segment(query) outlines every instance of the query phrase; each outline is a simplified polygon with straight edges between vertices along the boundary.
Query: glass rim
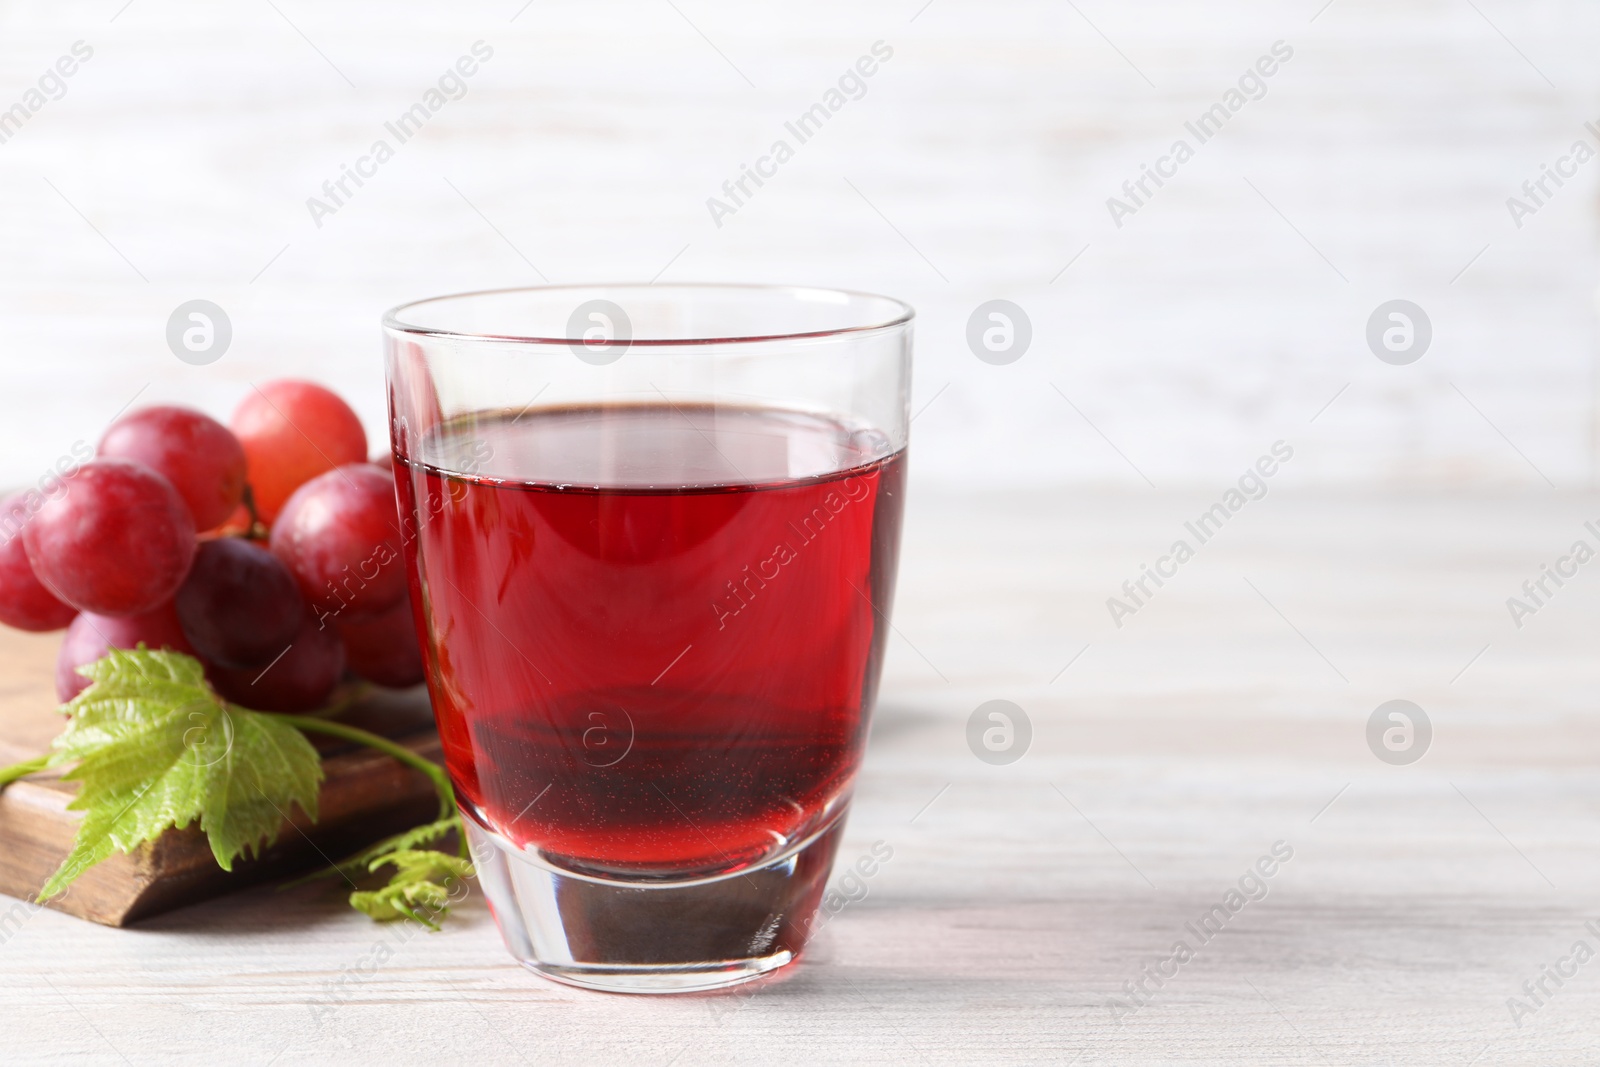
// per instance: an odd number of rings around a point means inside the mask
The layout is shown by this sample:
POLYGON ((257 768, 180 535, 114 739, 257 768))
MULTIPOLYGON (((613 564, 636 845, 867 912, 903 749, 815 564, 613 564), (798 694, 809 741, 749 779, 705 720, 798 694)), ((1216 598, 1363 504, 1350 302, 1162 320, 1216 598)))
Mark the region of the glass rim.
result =
POLYGON ((629 282, 524 286, 466 291, 408 301, 387 310, 381 320, 383 328, 400 334, 424 338, 561 346, 586 343, 582 337, 537 336, 530 334, 473 332, 431 327, 403 321, 403 317, 411 309, 465 299, 531 293, 692 290, 776 294, 814 293, 886 302, 896 310, 889 318, 874 317, 874 321, 832 329, 775 333, 679 338, 634 337, 620 344, 627 346, 654 346, 669 347, 746 344, 818 339, 869 334, 907 326, 915 319, 915 309, 904 301, 878 293, 820 286, 762 283, 680 282, 661 284, 650 282, 629 282))

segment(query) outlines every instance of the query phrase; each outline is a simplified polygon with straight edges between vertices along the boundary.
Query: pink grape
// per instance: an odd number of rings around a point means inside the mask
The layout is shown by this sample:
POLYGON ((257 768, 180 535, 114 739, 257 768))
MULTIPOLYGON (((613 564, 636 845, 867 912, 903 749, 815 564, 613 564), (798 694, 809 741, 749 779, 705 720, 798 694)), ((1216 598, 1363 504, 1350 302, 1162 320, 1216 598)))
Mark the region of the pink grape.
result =
POLYGON ((0 623, 19 629, 38 632, 60 629, 72 621, 76 611, 53 595, 39 580, 27 558, 21 534, 30 516, 29 490, 11 495, 0 502, 0 623))
POLYGON ((286 567, 267 549, 244 539, 228 537, 207 541, 199 546, 193 566, 175 598, 177 612, 187 638, 204 659, 222 666, 240 668, 263 666, 293 640, 305 614, 305 604, 295 580, 286 567))
POLYGON ((65 481, 62 495, 46 501, 24 529, 23 540, 29 562, 42 584, 61 600, 81 611, 125 617, 149 612, 170 599, 186 576, 197 548, 193 520, 180 495, 164 477, 138 462, 112 458, 91 460, 65 481))
POLYGON ((368 462, 340 466, 305 483, 290 497, 273 528, 270 543, 273 553, 286 563, 319 617, 330 614, 344 622, 375 618, 405 600, 408 588, 393 477, 368 462))
POLYGON ((133 616, 108 616, 86 613, 77 616, 67 630, 58 654, 56 672, 56 694, 63 703, 70 700, 90 684, 90 680, 76 673, 76 668, 102 658, 109 648, 133 650, 142 642, 150 649, 164 649, 189 654, 195 651, 183 633, 173 604, 168 602, 147 613, 133 616))
POLYGON ((114 422, 99 441, 98 455, 139 461, 168 479, 189 507, 196 531, 209 530, 224 522, 240 504, 246 481, 246 455, 239 441, 227 427, 199 411, 175 406, 160 406, 138 410, 114 422))
POLYGON ((424 681, 424 667, 409 597, 386 612, 368 621, 338 622, 338 630, 345 646, 348 666, 358 676, 377 685, 401 689, 424 681))
POLYGON ((273 523, 290 495, 303 483, 335 466, 362 461, 367 455, 366 435, 359 419, 346 402, 330 390, 310 382, 288 379, 268 382, 252 390, 234 412, 229 425, 243 447, 247 459, 248 476, 257 510, 264 523, 273 523))
POLYGON ((300 628, 281 656, 264 666, 229 668, 211 665, 207 672, 214 688, 227 700, 251 710, 278 712, 298 712, 314 710, 324 705, 343 674, 346 652, 332 625, 320 629, 315 618, 308 613, 302 616, 300 628))

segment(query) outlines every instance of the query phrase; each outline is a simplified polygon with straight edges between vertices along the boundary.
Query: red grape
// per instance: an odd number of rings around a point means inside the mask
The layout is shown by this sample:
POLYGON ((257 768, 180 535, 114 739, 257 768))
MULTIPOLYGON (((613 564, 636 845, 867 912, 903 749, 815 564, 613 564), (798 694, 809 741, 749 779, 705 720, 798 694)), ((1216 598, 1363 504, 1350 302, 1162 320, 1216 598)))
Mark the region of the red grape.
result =
POLYGON ((72 621, 75 609, 56 598, 37 578, 27 558, 21 532, 30 517, 30 492, 40 502, 44 498, 32 491, 22 491, 0 500, 0 623, 19 629, 38 632, 60 629, 72 621))
POLYGON ((291 494, 304 482, 338 465, 363 461, 367 454, 366 435, 354 411, 333 392, 309 382, 286 379, 267 383, 255 389, 235 410, 230 425, 242 445, 247 459, 249 480, 257 512, 264 522, 273 523, 291 494))
POLYGON ((224 667, 262 667, 294 639, 306 609, 295 579, 281 561, 265 548, 238 538, 223 538, 201 543, 189 574, 175 596, 176 609, 185 634, 203 658, 224 667))
POLYGON ((245 487, 246 455, 238 440, 225 426, 201 412, 180 407, 162 406, 135 411, 113 423, 99 442, 98 455, 139 461, 168 479, 189 508, 195 530, 207 530, 225 521, 239 504, 245 487))
POLYGON ((321 628, 309 612, 302 616, 300 628, 281 656, 266 665, 239 669, 211 665, 207 672, 213 686, 225 699, 248 709, 261 711, 294 712, 314 710, 324 704, 343 673, 345 662, 344 648, 333 626, 321 628))
POLYGON ((27 558, 40 581, 57 597, 80 610, 100 614, 126 616, 147 613, 171 598, 187 573, 197 547, 191 514, 178 493, 166 479, 138 462, 115 458, 89 461, 65 482, 65 491, 57 498, 47 500, 23 530, 27 558))
POLYGON ((90 684, 90 680, 76 673, 76 667, 95 661, 104 656, 108 648, 133 649, 142 641, 150 649, 167 649, 188 654, 194 653, 181 628, 173 604, 168 602, 147 613, 120 617, 84 613, 77 616, 68 629, 59 651, 56 672, 57 696, 63 703, 71 699, 90 684))
POLYGON ((319 617, 330 612, 344 620, 371 619, 405 600, 408 590, 393 478, 372 464, 356 463, 319 475, 296 490, 284 507, 271 533, 271 550, 288 565, 319 617))
POLYGON ((363 679, 385 687, 402 688, 418 684, 424 680, 424 668, 410 601, 408 596, 390 610, 368 621, 340 622, 336 625, 345 647, 349 669, 363 679))

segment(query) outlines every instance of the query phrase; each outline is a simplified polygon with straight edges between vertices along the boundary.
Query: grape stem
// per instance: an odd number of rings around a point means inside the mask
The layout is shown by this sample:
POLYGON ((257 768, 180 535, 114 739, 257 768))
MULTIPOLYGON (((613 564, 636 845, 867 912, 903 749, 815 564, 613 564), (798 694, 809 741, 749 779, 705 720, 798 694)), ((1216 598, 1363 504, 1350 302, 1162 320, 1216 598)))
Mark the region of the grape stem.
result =
POLYGON ((427 775, 434 784, 440 796, 440 819, 454 818, 456 814, 456 801, 453 786, 444 769, 437 764, 379 735, 343 723, 305 716, 282 714, 277 717, 305 732, 322 733, 378 750, 402 763, 427 775))
POLYGON ((338 699, 323 707, 308 713, 307 716, 323 720, 337 719, 372 693, 374 686, 364 681, 359 681, 355 685, 347 687, 347 691, 338 699))
POLYGON ((267 541, 268 528, 261 519, 255 502, 252 487, 247 483, 243 491, 241 502, 246 509, 250 519, 250 526, 243 536, 249 540, 262 541, 267 541))
POLYGON ((31 760, 24 761, 5 768, 0 768, 0 790, 17 780, 45 769, 49 766, 51 756, 47 754, 31 760))

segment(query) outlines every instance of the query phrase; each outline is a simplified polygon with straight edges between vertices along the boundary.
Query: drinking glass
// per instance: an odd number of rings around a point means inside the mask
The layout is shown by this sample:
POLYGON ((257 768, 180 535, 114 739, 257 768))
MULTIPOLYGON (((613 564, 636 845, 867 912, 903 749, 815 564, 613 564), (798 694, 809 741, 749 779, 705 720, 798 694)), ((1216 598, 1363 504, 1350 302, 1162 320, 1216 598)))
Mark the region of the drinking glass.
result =
POLYGON ((534 971, 561 982, 611 991, 678 992, 729 986, 788 964, 806 943, 841 834, 881 672, 896 569, 903 502, 913 310, 890 297, 812 288, 744 285, 607 285, 480 292, 425 300, 395 308, 384 319, 393 452, 414 608, 439 733, 487 899, 510 952, 534 971))

